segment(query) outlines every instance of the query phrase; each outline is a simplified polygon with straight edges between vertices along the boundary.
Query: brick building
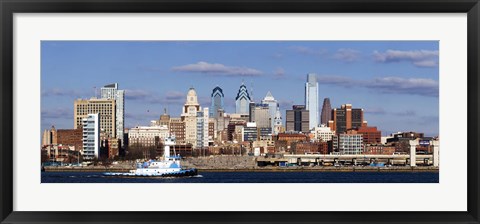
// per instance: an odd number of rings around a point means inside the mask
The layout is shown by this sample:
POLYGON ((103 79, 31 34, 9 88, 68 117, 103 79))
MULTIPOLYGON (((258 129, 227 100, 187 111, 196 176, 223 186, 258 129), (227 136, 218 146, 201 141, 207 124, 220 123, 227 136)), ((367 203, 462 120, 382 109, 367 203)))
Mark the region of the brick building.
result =
POLYGON ((374 144, 369 144, 365 146, 365 149, 363 154, 372 155, 391 155, 395 153, 395 147, 390 145, 374 144))
POLYGON ((72 146, 74 146, 76 151, 82 151, 83 149, 83 131, 82 127, 77 129, 58 129, 56 133, 57 135, 56 140, 57 138, 57 144, 72 146))
POLYGON ((347 134, 361 134, 363 138, 363 143, 366 144, 374 144, 381 143, 381 131, 377 130, 377 127, 373 127, 365 126, 364 127, 360 127, 353 129, 349 129, 347 132, 347 134))
POLYGON ((292 143, 292 149, 291 151, 295 154, 328 154, 328 143, 326 142, 296 142, 292 143))
POLYGON ((328 126, 334 131, 338 134, 344 133, 350 129, 355 129, 359 127, 366 126, 366 121, 364 121, 363 109, 357 108, 352 108, 352 104, 344 104, 340 108, 336 108, 332 110, 332 117, 331 115, 332 120, 329 121, 328 126))
POLYGON ((170 126, 169 128, 170 134, 174 135, 176 139, 176 143, 179 144, 185 144, 185 123, 180 119, 182 118, 170 118, 170 126))

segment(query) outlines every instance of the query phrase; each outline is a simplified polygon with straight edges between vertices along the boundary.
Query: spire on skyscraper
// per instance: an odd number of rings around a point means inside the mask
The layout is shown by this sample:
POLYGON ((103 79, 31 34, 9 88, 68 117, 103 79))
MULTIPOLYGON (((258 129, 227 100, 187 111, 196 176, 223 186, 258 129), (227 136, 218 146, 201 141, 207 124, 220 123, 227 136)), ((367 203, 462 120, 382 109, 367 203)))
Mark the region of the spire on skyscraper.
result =
POLYGON ((248 92, 247 88, 242 81, 242 83, 238 91, 236 98, 235 97, 236 103, 236 113, 241 114, 248 114, 249 112, 249 105, 252 100, 248 92))

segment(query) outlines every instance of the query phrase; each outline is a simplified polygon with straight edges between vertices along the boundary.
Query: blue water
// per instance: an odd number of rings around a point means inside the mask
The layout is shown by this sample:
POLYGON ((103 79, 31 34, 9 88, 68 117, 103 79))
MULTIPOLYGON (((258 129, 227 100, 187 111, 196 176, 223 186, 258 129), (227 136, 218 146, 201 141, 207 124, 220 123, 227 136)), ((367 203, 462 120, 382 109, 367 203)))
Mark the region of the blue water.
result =
POLYGON ((169 178, 150 178, 146 177, 134 178, 110 177, 104 177, 100 172, 42 172, 41 179, 42 183, 439 183, 439 172, 342 172, 201 172, 197 177, 169 178))

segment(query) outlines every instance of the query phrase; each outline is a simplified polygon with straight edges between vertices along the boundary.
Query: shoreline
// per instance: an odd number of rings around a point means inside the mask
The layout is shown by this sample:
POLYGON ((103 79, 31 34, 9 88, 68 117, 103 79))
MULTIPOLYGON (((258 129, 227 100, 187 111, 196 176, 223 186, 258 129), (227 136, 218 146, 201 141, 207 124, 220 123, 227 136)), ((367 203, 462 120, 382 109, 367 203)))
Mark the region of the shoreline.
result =
MULTIPOLYGON (((204 172, 435 172, 439 172, 439 167, 256 167, 254 168, 242 168, 238 169, 216 168, 197 168, 199 173, 204 172)), ((45 167, 45 172, 130 172, 128 171, 134 168, 116 168, 94 167, 45 167)))

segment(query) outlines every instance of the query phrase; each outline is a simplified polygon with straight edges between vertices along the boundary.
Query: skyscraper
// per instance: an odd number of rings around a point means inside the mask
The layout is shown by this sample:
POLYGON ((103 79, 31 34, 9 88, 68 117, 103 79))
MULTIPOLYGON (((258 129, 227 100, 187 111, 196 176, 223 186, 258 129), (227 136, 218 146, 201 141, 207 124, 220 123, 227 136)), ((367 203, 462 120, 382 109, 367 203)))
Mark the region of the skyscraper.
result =
POLYGON ((363 109, 357 108, 352 108, 352 104, 344 104, 340 108, 336 108, 332 110, 332 115, 333 117, 328 126, 338 134, 345 133, 347 130, 361 127, 367 123, 363 119, 363 109))
POLYGON ((204 108, 204 109, 197 112, 197 125, 196 123, 197 130, 196 132, 197 136, 196 141, 197 141, 195 146, 198 148, 207 147, 208 147, 209 137, 208 139, 209 133, 208 135, 209 129, 209 110, 208 108, 204 108))
POLYGON ((74 129, 77 129, 82 126, 82 119, 87 117, 91 114, 99 114, 100 127, 100 131, 105 132, 110 137, 116 137, 116 105, 115 100, 111 99, 97 99, 93 98, 89 100, 83 99, 78 99, 74 101, 74 129))
POLYGON ((308 133, 309 131, 309 111, 305 109, 305 105, 293 105, 291 110, 287 110, 286 113, 286 131, 295 131, 299 132, 308 133))
POLYGON ((245 86, 243 82, 242 83, 240 87, 235 100, 236 100, 236 113, 239 114, 248 114, 249 112, 249 104, 251 101, 251 99, 246 86, 245 86))
POLYGON ((218 118, 218 112, 219 114, 218 110, 221 109, 223 110, 224 108, 224 97, 223 90, 218 86, 216 86, 213 90, 211 96, 211 100, 210 117, 218 118))
POLYGON ((318 99, 318 93, 319 89, 318 84, 316 77, 316 74, 311 73, 307 75, 307 81, 305 85, 305 104, 306 108, 309 112, 309 129, 312 129, 318 125, 319 116, 318 99))
POLYGON ((115 119, 116 125, 116 136, 110 136, 117 138, 121 140, 122 146, 124 143, 124 115, 125 109, 124 105, 125 91, 123 90, 119 90, 118 87, 118 83, 114 83, 112 84, 108 84, 101 88, 101 98, 107 99, 111 99, 115 100, 116 108, 116 115, 115 119))
POLYGON ((98 158, 99 154, 100 142, 100 117, 98 113, 94 114, 89 114, 84 118, 82 118, 83 134, 83 155, 84 159, 89 160, 96 158, 98 158))
POLYGON ((184 105, 182 115, 181 114, 182 119, 185 123, 185 142, 186 144, 190 144, 194 146, 197 144, 197 113, 201 110, 200 106, 198 102, 197 95, 195 90, 192 86, 192 88, 190 88, 187 94, 186 102, 184 105))
POLYGON ((249 116, 250 122, 255 122, 257 127, 260 128, 271 128, 271 122, 270 109, 268 104, 257 104, 251 105, 254 103, 251 103, 250 108, 250 112, 249 116))
POLYGON ((331 120, 331 112, 332 108, 331 107, 330 100, 329 98, 325 98, 323 102, 322 110, 321 115, 321 124, 328 125, 328 121, 331 120))
POLYGON ((263 103, 261 104, 267 104, 269 108, 270 120, 271 121, 270 128, 272 128, 272 134, 274 130, 275 121, 275 118, 276 112, 279 107, 277 100, 275 100, 273 96, 270 91, 269 91, 265 97, 261 102, 263 103))

